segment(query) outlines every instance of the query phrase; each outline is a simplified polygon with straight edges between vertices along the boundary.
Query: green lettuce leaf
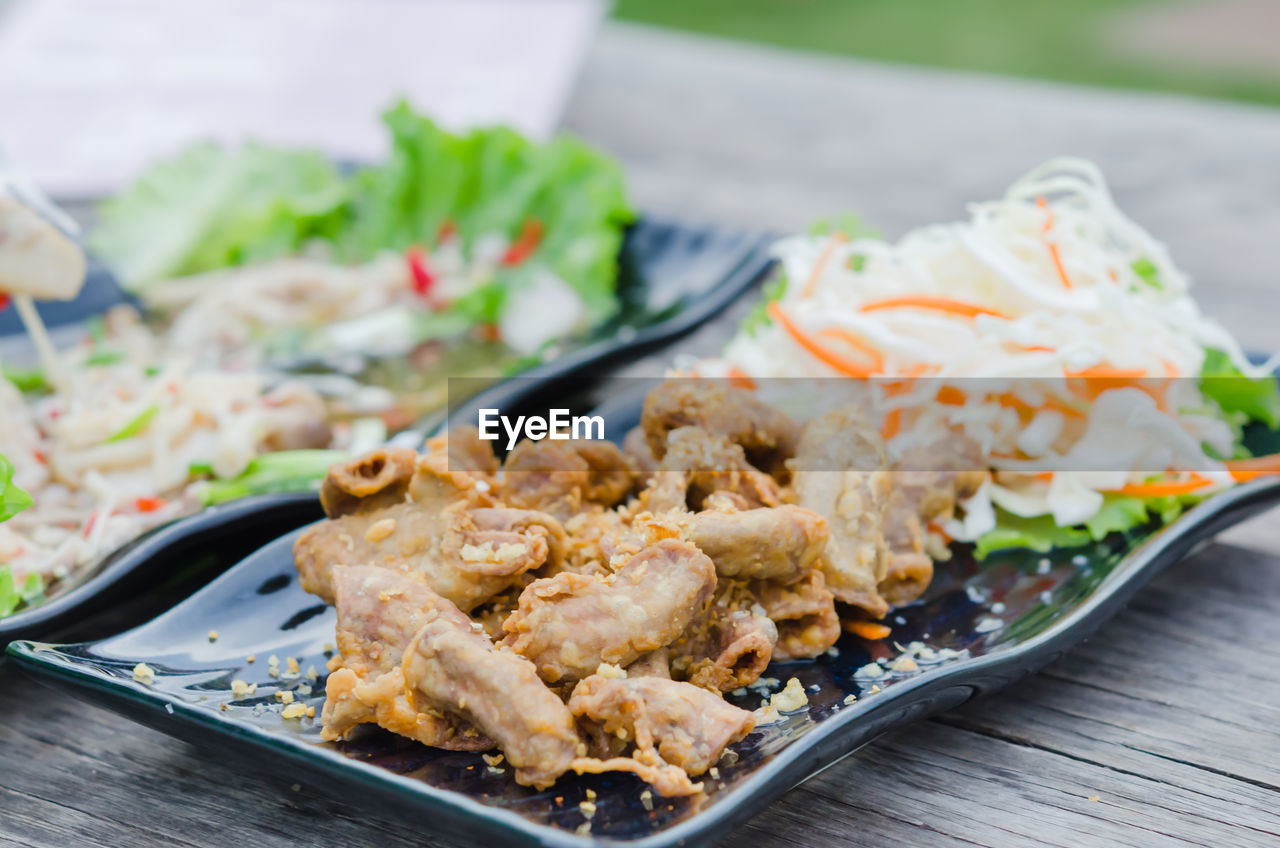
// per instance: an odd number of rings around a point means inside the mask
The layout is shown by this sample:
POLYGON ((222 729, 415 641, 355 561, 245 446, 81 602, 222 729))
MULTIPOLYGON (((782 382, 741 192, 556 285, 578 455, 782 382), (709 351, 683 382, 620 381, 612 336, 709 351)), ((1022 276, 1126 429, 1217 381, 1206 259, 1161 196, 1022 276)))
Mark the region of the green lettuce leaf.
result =
POLYGON ((15 515, 31 506, 32 502, 31 496, 13 483, 12 479, 14 472, 13 466, 7 458, 0 453, 0 522, 7 521, 15 515))
MULTIPOLYGON (((21 605, 36 601, 43 593, 43 582, 39 575, 31 574, 21 586, 17 584, 8 565, 0 565, 0 618, 10 615, 21 605)), ((32 502, 31 496, 14 484, 12 480, 14 469, 10 461, 0 453, 0 522, 6 521, 30 506, 32 502)))
POLYGON ((979 538, 975 544, 975 557, 980 560, 996 551, 1016 548, 1045 553, 1057 548, 1071 548, 1103 540, 1113 532, 1128 532, 1154 521, 1166 524, 1174 520, 1187 508, 1202 500, 1202 496, 1193 494, 1146 498, 1107 494, 1098 512, 1083 524, 1069 527, 1059 527, 1051 515, 1024 518, 997 507, 996 527, 979 538))
POLYGON ((1200 389, 1202 394, 1217 405, 1226 416, 1243 415, 1247 420, 1263 423, 1271 430, 1280 429, 1280 384, 1273 375, 1253 379, 1243 374, 1223 351, 1208 349, 1200 378, 1200 389))
POLYGON ((0 565, 0 618, 8 617, 20 607, 34 605, 44 596, 44 582, 38 574, 32 573, 19 586, 8 565, 0 565))
POLYGON ((531 226, 538 234, 536 246, 520 267, 500 269, 487 296, 485 313, 499 313, 505 292, 522 284, 530 267, 548 268, 581 296, 593 325, 615 312, 616 265, 627 223, 635 217, 626 200, 621 170, 609 157, 566 135, 537 144, 508 128, 486 128, 463 134, 449 133, 401 102, 382 116, 391 137, 391 151, 385 163, 358 169, 346 178, 320 153, 277 149, 253 144, 230 150, 210 143, 196 145, 152 167, 121 195, 103 204, 90 246, 113 266, 128 288, 135 291, 160 279, 248 263, 294 253, 310 241, 328 242, 338 260, 355 263, 372 259, 379 251, 436 245, 446 227, 456 231, 468 251, 481 236, 498 234, 514 242, 531 226))
POLYGON ((333 164, 322 153, 279 149, 251 143, 232 150, 213 143, 200 143, 154 165, 123 192, 99 207, 100 223, 90 238, 90 248, 111 264, 127 289, 136 291, 157 280, 271 258, 294 252, 310 239, 333 237, 345 215, 348 185, 333 164))
POLYGON ((380 250, 435 244, 446 227, 455 229, 467 251, 482 236, 500 234, 515 242, 530 225, 542 231, 535 250, 520 268, 502 270, 493 281, 497 288, 486 293, 487 313, 500 311, 502 294, 520 281, 529 266, 544 266, 561 278, 583 298, 593 324, 609 316, 615 309, 616 264, 626 224, 635 216, 627 204, 621 172, 612 160, 574 138, 563 135, 545 144, 535 143, 504 127, 480 129, 461 136, 449 133, 402 102, 383 116, 391 135, 391 152, 385 164, 360 170, 353 179, 350 222, 338 238, 338 255, 349 261, 365 260, 380 250))
POLYGON ((348 458, 347 452, 332 450, 294 450, 263 454, 252 460, 246 470, 235 478, 212 481, 199 495, 205 507, 253 495, 286 492, 294 492, 318 489, 330 466, 348 458))

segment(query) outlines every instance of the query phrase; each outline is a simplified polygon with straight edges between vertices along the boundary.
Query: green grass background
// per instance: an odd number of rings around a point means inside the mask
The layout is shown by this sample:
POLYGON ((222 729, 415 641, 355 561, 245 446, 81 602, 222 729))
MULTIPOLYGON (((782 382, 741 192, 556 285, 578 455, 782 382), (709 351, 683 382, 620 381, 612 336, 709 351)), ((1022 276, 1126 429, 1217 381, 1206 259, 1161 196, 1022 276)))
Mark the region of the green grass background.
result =
POLYGON ((1115 26, 1116 15, 1141 6, 1165 6, 1182 0, 618 0, 614 14, 618 18, 733 38, 875 59, 1041 78, 1075 83, 1171 91, 1280 105, 1280 76, 1273 67, 1252 72, 1211 70, 1172 54, 1167 60, 1129 54, 1108 29, 1115 26))

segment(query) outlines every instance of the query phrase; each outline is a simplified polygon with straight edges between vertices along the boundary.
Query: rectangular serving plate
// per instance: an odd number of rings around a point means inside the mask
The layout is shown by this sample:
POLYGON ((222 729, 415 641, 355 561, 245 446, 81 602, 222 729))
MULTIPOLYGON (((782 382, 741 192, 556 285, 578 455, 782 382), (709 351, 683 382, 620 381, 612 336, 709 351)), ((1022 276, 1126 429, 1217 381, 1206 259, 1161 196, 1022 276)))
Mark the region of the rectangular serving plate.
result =
POLYGON ((334 622, 334 611, 300 589, 290 554, 297 530, 265 546, 182 603, 140 627, 102 641, 63 645, 15 641, 7 651, 21 668, 43 681, 145 724, 216 751, 225 761, 307 779, 369 806, 408 813, 432 832, 464 840, 579 847, 601 840, 645 847, 711 843, 792 787, 889 729, 951 708, 980 693, 994 691, 1040 668, 1095 630, 1154 575, 1201 540, 1280 501, 1280 480, 1270 477, 1218 494, 1166 527, 1043 555, 1017 551, 992 556, 980 567, 962 550, 941 568, 924 601, 896 612, 889 641, 869 644, 846 634, 830 654, 811 662, 776 664, 766 673, 777 680, 731 699, 749 709, 794 676, 807 688, 810 705, 777 724, 757 728, 718 765, 718 777, 706 777, 707 794, 690 799, 662 799, 631 775, 568 776, 546 791, 516 785, 508 768, 493 768, 478 754, 432 750, 373 727, 348 743, 321 742, 319 716, 334 622), (953 659, 921 663, 919 670, 870 678, 857 672, 893 644, 917 641, 956 652, 953 659), (284 719, 275 692, 284 689, 316 711, 316 718, 284 719), (232 692, 233 679, 258 685, 254 695, 237 699, 232 692), (579 806, 594 791, 596 812, 588 819, 579 806), (152 682, 134 679, 139 662, 154 672, 152 682))

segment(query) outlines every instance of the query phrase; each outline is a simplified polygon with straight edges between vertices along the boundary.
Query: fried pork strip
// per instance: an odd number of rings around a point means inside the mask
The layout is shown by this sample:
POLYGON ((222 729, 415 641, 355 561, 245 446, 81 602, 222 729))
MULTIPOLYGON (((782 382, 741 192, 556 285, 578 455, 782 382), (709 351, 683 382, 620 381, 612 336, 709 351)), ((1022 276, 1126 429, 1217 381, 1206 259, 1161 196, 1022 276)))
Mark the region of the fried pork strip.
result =
POLYGON ((957 502, 972 496, 987 479, 980 447, 964 435, 954 434, 945 444, 928 445, 908 452, 900 459, 891 475, 891 489, 887 504, 884 532, 890 553, 886 573, 881 577, 878 591, 891 606, 899 606, 916 601, 932 582, 933 562, 925 551, 926 527, 930 522, 952 518, 957 502))
POLYGON ((890 474, 882 469, 888 464, 882 439, 855 407, 840 407, 810 422, 804 429, 792 467, 796 502, 828 519, 830 537, 822 565, 827 589, 840 601, 859 607, 877 619, 888 613, 889 606, 877 589, 887 572, 890 557, 885 540, 886 511, 890 500, 890 474))
POLYGON ((488 750, 494 744, 464 721, 438 712, 419 712, 405 698, 405 682, 401 668, 403 654, 415 635, 443 601, 416 576, 374 567, 336 567, 334 574, 337 614, 336 643, 339 654, 327 680, 326 699, 322 714, 322 738, 333 741, 346 737, 354 728, 363 723, 373 723, 427 745, 454 750, 488 750))
POLYGON ((574 682, 592 674, 602 662, 626 666, 644 654, 673 642, 703 609, 716 587, 715 569, 710 559, 691 545, 668 538, 651 545, 632 556, 615 572, 605 577, 567 572, 532 582, 521 595, 518 608, 504 624, 503 645, 532 660, 542 678, 550 683, 574 682))
POLYGON ((751 590, 767 616, 777 627, 777 641, 773 651, 773 658, 782 661, 813 658, 830 648, 840 637, 840 622, 832 593, 826 589, 822 570, 814 569, 800 582, 785 586, 771 581, 751 583, 751 590))
POLYGON ((334 566, 367 564, 418 574, 436 591, 467 612, 513 584, 522 574, 545 563, 551 550, 550 540, 563 538, 563 530, 555 519, 545 514, 499 508, 469 508, 461 501, 436 512, 409 502, 370 512, 347 515, 312 527, 295 543, 294 556, 304 589, 332 603, 331 571, 334 566))
POLYGON ((383 448, 354 459, 332 466, 323 481, 320 494, 321 503, 326 515, 331 518, 362 512, 371 512, 404 502, 407 496, 410 481, 416 469, 418 455, 414 450, 403 448, 383 448))
POLYGON ((679 770, 675 785, 654 781, 661 794, 684 794, 689 777, 703 774, 718 761, 727 746, 745 737, 754 726, 754 714, 729 704, 717 694, 691 684, 654 677, 608 677, 593 675, 579 682, 567 704, 587 736, 591 753, 601 758, 618 757, 634 746, 633 758, 643 764, 658 767, 665 765, 676 766, 679 770))
POLYGON ((477 728, 498 745, 514 768, 516 782, 541 788, 549 787, 586 752, 570 711, 560 699, 541 682, 531 661, 496 647, 480 627, 444 598, 437 596, 424 616, 425 622, 403 654, 402 669, 406 698, 413 709, 456 716, 477 728))
POLYGON ((754 466, 770 472, 785 472, 782 463, 794 453, 799 434, 797 426, 785 413, 758 400, 749 391, 731 386, 722 381, 681 379, 666 381, 648 393, 642 410, 641 424, 654 457, 661 461, 668 450, 670 433, 683 427, 694 426, 742 447, 754 466))
POLYGON ((828 533, 825 518, 811 511, 790 504, 772 508, 749 509, 744 511, 707 510, 693 514, 683 521, 684 537, 712 559, 720 576, 742 580, 765 579, 786 583, 798 580, 813 567, 828 545, 828 533))
POLYGON ((710 498, 736 495, 747 507, 776 506, 782 502, 781 488, 774 478, 759 470, 749 462, 743 448, 724 437, 695 426, 689 426, 670 431, 667 436, 666 450, 645 491, 641 493, 639 501, 641 508, 657 513, 669 511, 701 510, 710 498))
POLYGON ((546 512, 564 521, 579 513, 588 505, 612 506, 624 498, 634 485, 634 476, 620 450, 610 442, 578 440, 558 441, 521 441, 505 461, 500 496, 510 506, 546 512))
POLYGON ((718 585, 715 602, 670 646, 674 658, 670 664, 674 676, 704 688, 726 692, 755 682, 764 672, 772 658, 779 633, 776 626, 742 583, 722 579, 718 585))

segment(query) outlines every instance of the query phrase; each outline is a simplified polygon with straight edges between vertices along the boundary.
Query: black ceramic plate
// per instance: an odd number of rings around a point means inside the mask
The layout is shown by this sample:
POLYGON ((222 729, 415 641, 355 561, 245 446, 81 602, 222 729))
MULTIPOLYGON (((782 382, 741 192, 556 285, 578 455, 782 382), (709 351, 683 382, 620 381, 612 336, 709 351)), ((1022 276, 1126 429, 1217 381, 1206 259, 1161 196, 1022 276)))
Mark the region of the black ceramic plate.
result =
POLYGON ((627 774, 564 778, 546 792, 517 786, 508 770, 490 769, 479 755, 432 750, 375 728, 349 743, 323 744, 317 718, 284 719, 274 693, 286 689, 319 713, 334 623, 333 610, 299 589, 290 552, 298 530, 266 546, 181 604, 141 627, 104 641, 62 645, 15 641, 8 650, 17 663, 37 678, 194 743, 242 752, 242 762, 288 775, 303 772, 338 791, 357 793, 369 804, 407 809, 434 832, 453 834, 473 843, 490 840, 567 846, 588 844, 587 836, 643 846, 710 843, 806 778, 890 728, 957 706, 975 695, 1001 688, 1047 664, 1096 629, 1156 573, 1213 534, 1280 501, 1280 478, 1267 478, 1218 494, 1166 527, 1110 537, 1099 544, 1042 555, 1018 550, 990 556, 981 566, 963 549, 940 568, 926 597, 891 617, 891 639, 873 645, 846 635, 831 653, 815 661, 771 666, 772 683, 731 699, 748 709, 793 676, 809 691, 809 707, 750 734, 707 782, 707 794, 695 799, 663 800, 627 774), (906 645, 918 639, 939 653, 913 670, 862 678, 857 669, 889 653, 891 641, 906 645), (589 822, 577 806, 594 790, 598 809, 589 822), (257 684, 253 696, 233 698, 232 680, 257 684), (135 665, 144 662, 155 672, 153 682, 135 681, 135 665), (273 654, 281 675, 270 672, 273 654))
MULTIPOLYGON (((590 376, 606 371, 683 336, 716 315, 766 275, 772 263, 766 250, 772 239, 762 234, 644 218, 629 229, 620 259, 618 316, 580 347, 486 391, 486 404, 512 411, 537 398, 561 395, 590 376)), ((151 605, 147 614, 129 618, 129 609, 148 610, 144 596, 134 608, 115 609, 122 599, 143 593, 149 586, 166 585, 176 571, 196 575, 192 555, 198 550, 206 579, 271 539, 320 515, 314 495, 265 495, 248 502, 179 521, 137 541, 107 558, 88 578, 42 605, 0 620, 0 646, 15 638, 87 638, 113 630, 86 630, 92 615, 114 609, 111 619, 124 626, 146 619, 166 606, 151 605)), ((89 276, 82 297, 51 317, 74 333, 74 325, 125 299, 111 275, 98 270, 89 276)), ((0 312, 0 337, 10 328, 4 322, 14 316, 0 312)))

